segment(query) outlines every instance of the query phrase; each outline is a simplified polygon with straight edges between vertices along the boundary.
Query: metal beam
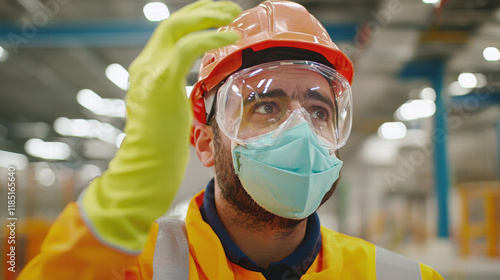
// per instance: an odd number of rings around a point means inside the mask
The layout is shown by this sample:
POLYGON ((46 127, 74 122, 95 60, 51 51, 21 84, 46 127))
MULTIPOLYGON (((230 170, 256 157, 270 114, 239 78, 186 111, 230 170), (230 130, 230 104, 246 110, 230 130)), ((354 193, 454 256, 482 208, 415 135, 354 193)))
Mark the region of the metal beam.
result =
POLYGON ((451 106, 461 106, 467 105, 470 107, 481 108, 492 105, 496 105, 500 104, 500 92, 486 92, 488 93, 469 94, 461 96, 454 96, 450 99, 452 100, 451 106))
MULTIPOLYGON (((150 22, 145 19, 140 18, 136 19, 118 19, 73 21, 59 20, 52 20, 47 24, 42 26, 38 26, 35 21, 31 21, 27 18, 23 18, 20 23, 7 21, 0 22, 0 45, 6 48, 16 49, 23 48, 63 48, 86 47, 111 48, 112 47, 143 47, 151 35, 158 23, 150 22)), ((340 41, 353 41, 356 34, 356 23, 339 23, 337 24, 325 24, 325 29, 329 32, 336 43, 340 41)))
POLYGON ((52 21, 48 24, 44 26, 39 26, 25 18, 19 25, 12 22, 0 22, 0 45, 11 49, 28 48, 62 48, 85 47, 143 47, 152 33, 157 24, 150 22, 145 19, 109 20, 77 21, 52 21))

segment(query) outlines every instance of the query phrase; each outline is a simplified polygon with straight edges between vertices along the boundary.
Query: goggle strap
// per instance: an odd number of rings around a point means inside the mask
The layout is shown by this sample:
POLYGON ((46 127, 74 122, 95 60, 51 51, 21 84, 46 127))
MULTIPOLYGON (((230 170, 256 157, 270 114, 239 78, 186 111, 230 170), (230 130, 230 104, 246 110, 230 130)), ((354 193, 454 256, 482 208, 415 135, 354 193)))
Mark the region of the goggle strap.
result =
POLYGON ((215 114, 216 105, 218 92, 220 88, 224 83, 225 82, 221 82, 217 87, 214 94, 213 94, 208 97, 204 98, 206 114, 206 122, 207 124, 214 118, 215 114))

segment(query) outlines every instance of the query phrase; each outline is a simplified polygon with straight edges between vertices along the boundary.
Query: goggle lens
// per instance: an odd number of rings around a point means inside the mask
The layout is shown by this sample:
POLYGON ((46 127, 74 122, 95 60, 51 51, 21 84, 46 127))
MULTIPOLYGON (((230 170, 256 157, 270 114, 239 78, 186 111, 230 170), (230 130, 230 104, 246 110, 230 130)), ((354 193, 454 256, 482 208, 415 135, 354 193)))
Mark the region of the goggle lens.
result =
POLYGON ((325 145, 333 149, 337 149, 344 145, 350 132, 351 124, 351 87, 344 77, 332 69, 319 63, 304 61, 281 61, 263 64, 237 72, 230 76, 219 90, 217 101, 217 120, 224 133, 239 144, 251 144, 253 138, 275 131, 286 122, 294 111, 301 108, 307 113, 307 118, 317 135, 324 141, 325 145))

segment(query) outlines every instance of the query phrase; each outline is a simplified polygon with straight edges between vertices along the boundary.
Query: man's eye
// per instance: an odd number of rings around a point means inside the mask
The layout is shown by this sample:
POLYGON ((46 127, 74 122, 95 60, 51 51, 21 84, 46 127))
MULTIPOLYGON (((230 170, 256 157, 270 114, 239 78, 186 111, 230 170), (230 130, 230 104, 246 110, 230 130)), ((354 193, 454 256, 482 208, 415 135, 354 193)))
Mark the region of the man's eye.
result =
POLYGON ((278 113, 278 109, 275 104, 269 103, 263 103, 255 106, 253 111, 257 113, 264 114, 274 114, 278 113))
POLYGON ((314 108, 310 113, 311 117, 317 119, 325 121, 328 119, 328 114, 327 110, 320 108, 314 108))

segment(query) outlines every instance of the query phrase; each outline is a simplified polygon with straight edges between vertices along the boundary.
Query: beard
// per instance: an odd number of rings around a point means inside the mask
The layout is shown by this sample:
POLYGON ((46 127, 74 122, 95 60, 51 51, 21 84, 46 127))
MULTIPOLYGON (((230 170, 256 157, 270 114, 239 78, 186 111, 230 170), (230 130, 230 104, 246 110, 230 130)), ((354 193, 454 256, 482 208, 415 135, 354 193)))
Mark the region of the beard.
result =
MULTIPOLYGON (((219 130, 216 123, 211 126, 214 134, 214 150, 215 154, 214 159, 216 180, 221 192, 222 198, 240 215, 232 215, 232 222, 251 231, 261 231, 274 229, 279 231, 284 235, 291 233, 296 226, 307 219, 292 219, 286 218, 273 214, 262 207, 247 193, 235 172, 233 165, 231 150, 229 146, 223 144, 219 130)), ((334 191, 340 178, 340 173, 339 178, 333 183, 330 189, 324 196, 320 204, 320 206, 330 198, 334 191)))

